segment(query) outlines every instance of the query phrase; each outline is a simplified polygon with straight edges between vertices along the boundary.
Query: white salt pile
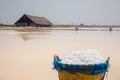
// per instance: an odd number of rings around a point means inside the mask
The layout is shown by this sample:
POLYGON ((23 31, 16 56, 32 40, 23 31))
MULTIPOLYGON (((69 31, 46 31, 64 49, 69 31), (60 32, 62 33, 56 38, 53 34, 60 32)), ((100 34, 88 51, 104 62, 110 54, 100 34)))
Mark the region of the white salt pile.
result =
POLYGON ((101 56, 99 52, 95 50, 89 50, 85 51, 80 51, 82 52, 79 51, 73 52, 68 56, 67 56, 61 60, 61 63, 64 64, 70 64, 77 65, 75 64, 83 65, 96 64, 105 63, 105 59, 101 56))

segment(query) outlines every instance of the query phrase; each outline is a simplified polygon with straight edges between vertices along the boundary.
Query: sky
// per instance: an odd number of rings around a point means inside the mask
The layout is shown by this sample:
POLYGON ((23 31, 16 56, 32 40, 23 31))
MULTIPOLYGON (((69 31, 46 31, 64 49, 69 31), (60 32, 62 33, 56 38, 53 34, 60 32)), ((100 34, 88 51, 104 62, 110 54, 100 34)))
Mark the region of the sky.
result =
POLYGON ((49 20, 54 24, 73 24, 77 25, 81 24, 92 25, 120 25, 120 0, 0 0, 0 23, 9 24, 14 24, 23 14, 27 14, 36 16, 45 17, 49 20))

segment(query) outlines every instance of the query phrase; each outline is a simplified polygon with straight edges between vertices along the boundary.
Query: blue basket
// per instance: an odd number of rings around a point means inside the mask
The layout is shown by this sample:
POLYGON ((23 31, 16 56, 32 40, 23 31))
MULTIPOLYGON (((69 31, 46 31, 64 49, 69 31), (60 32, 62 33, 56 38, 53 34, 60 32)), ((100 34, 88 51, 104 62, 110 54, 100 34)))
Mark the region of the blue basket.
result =
POLYGON ((80 73, 93 75, 97 75, 103 73, 108 72, 109 62, 109 60, 108 60, 104 63, 99 64, 85 65, 77 65, 63 64, 61 63, 61 59, 57 58, 55 58, 53 63, 54 65, 54 69, 55 69, 60 72, 61 71, 65 71, 72 74, 76 73, 80 73))

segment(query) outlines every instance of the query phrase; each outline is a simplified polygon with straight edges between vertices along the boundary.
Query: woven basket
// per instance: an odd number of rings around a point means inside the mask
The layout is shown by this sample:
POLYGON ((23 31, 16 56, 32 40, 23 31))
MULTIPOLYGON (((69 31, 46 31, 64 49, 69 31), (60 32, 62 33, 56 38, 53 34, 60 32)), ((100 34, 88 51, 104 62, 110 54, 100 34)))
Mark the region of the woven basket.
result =
POLYGON ((96 75, 91 75, 87 74, 79 73, 72 74, 65 71, 60 71, 59 73, 58 71, 59 80, 103 80, 104 76, 105 73, 103 73, 96 75))
MULTIPOLYGON (((89 72, 85 74, 85 71, 84 72, 84 73, 78 72, 74 73, 70 73, 69 69, 67 73, 66 66, 66 65, 60 64, 59 65, 59 60, 60 60, 58 56, 56 54, 54 57, 54 70, 55 68, 58 72, 59 80, 104 80, 107 70, 108 70, 109 62, 110 57, 109 56, 107 60, 106 63, 107 61, 105 69, 103 68, 104 66, 103 65, 99 67, 98 67, 99 65, 97 66, 98 68, 96 69, 101 69, 100 67, 102 67, 102 71, 102 73, 101 71, 98 75, 98 73, 94 74, 91 74, 91 69, 93 68, 85 67, 84 65, 84 69, 82 69, 81 67, 81 70, 84 70, 85 69, 86 70, 89 72), (63 69, 64 68, 66 69, 63 69)), ((70 70, 71 70, 71 66, 69 64, 69 67, 68 66, 67 64, 67 69, 69 68, 70 70)), ((80 68, 80 66, 78 67, 80 68)), ((73 69, 75 69, 74 67, 73 69)))

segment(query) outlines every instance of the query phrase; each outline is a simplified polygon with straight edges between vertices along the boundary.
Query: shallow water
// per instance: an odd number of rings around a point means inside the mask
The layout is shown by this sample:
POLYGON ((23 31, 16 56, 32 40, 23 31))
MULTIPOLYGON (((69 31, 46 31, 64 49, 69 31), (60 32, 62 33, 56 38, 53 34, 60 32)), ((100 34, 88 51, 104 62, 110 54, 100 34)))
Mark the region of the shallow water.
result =
POLYGON ((53 64, 52 66, 53 56, 55 54, 59 55, 61 58, 67 55, 73 51, 77 51, 91 49, 95 49, 99 51, 103 56, 104 58, 111 57, 110 62, 111 64, 110 69, 107 80, 119 80, 120 78, 119 74, 120 74, 119 69, 120 71, 120 63, 117 61, 120 61, 120 36, 120 31, 110 31, 112 32, 106 31, 77 31, 57 30, 50 30, 38 32, 20 32, 12 30, 0 30, 0 80, 58 80, 58 76, 56 71, 54 70, 52 70, 53 64))

